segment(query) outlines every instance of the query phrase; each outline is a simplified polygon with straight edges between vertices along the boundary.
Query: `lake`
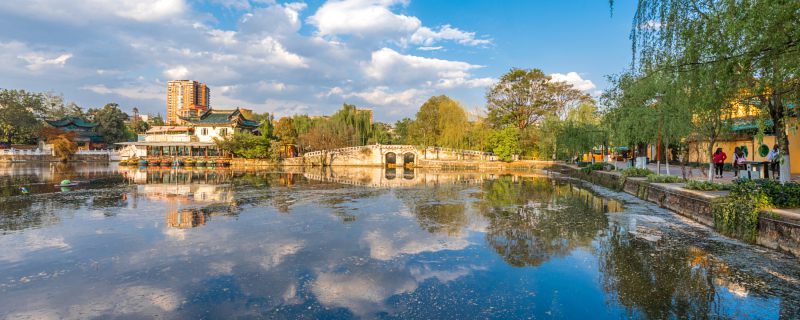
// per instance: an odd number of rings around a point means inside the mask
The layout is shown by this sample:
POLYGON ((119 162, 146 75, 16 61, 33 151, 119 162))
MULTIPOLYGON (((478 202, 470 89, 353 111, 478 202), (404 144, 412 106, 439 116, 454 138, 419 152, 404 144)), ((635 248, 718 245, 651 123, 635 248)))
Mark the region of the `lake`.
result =
POLYGON ((143 169, 96 165, 27 165, 0 166, 0 318, 18 319, 157 318, 382 319, 536 319, 702 318, 797 319, 800 315, 800 265, 797 258, 723 237, 708 228, 629 195, 581 183, 544 170, 508 172, 443 171, 415 169, 345 168, 231 170, 227 169, 143 169), (79 185, 66 188, 54 186, 66 178, 79 185))

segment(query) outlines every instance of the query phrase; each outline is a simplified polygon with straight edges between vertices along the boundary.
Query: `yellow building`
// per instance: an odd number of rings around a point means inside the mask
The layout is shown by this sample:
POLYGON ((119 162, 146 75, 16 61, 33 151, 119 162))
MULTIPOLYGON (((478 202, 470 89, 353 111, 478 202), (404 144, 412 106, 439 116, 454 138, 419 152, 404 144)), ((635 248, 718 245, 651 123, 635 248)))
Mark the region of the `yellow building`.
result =
POLYGON ((181 117, 194 117, 204 112, 209 108, 210 102, 210 89, 203 83, 192 80, 172 80, 167 83, 167 123, 173 125, 180 125, 182 122, 181 117))
MULTIPOLYGON (((760 109, 750 106, 743 105, 738 103, 733 106, 732 115, 733 123, 731 135, 716 142, 713 149, 720 148, 728 155, 727 163, 732 163, 734 150, 736 147, 745 148, 748 161, 767 161, 767 155, 776 143, 777 138, 774 132, 772 120, 765 120, 765 134, 760 141, 756 135, 759 129, 757 119, 760 115, 760 109)), ((791 174, 800 174, 800 134, 797 130, 793 130, 787 125, 787 132, 789 143, 789 168, 791 174)), ((708 161, 708 143, 703 141, 689 143, 689 161, 703 163, 708 161)), ((797 123, 797 117, 787 117, 786 124, 797 123)))

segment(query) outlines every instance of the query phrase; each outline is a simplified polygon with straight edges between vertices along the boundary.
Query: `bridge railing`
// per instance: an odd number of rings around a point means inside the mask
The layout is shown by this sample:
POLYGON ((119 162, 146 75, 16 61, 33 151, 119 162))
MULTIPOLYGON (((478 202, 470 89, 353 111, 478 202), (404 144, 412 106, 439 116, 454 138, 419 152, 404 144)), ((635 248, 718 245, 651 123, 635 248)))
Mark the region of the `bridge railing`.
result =
MULTIPOLYGON (((412 150, 420 149, 416 146, 412 145, 369 145, 367 146, 363 146, 347 147, 328 150, 321 150, 308 152, 303 155, 305 157, 318 156, 327 153, 344 153, 352 151, 359 151, 366 148, 382 147, 386 149, 414 149, 412 150)), ((439 147, 425 147, 426 152, 447 152, 457 154, 464 154, 490 157, 495 155, 493 153, 473 150, 456 149, 439 147)))
POLYGON ((456 149, 440 147, 429 147, 425 150, 429 150, 443 152, 441 151, 459 154, 466 154, 484 156, 493 156, 494 154, 490 152, 477 151, 475 150, 456 149))

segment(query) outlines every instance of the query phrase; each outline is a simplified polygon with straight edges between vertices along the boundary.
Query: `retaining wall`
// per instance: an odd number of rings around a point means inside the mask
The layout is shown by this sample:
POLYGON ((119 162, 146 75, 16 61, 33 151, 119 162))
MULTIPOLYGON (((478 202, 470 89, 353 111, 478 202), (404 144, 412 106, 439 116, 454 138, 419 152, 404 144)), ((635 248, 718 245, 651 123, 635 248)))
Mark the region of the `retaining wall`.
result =
POLYGON ((249 167, 272 166, 276 166, 276 163, 274 161, 262 159, 253 159, 235 158, 231 158, 230 161, 232 167, 249 167))
MULTIPOLYGON (((656 204, 663 208, 667 209, 711 227, 714 227, 713 206, 713 201, 721 196, 681 188, 681 184, 648 183, 645 178, 627 178, 622 184, 620 175, 612 172, 594 171, 588 174, 573 166, 561 165, 556 169, 566 175, 596 184, 610 189, 619 190, 656 204)), ((800 221, 796 214, 780 210, 764 211, 759 216, 758 236, 756 242, 761 246, 786 252, 796 256, 800 257, 800 221)))
MULTIPOLYGON (((0 155, 0 162, 29 162, 33 163, 38 162, 57 162, 61 161, 57 157, 50 155, 0 155)), ((106 154, 75 154, 69 162, 109 162, 109 156, 106 154)))

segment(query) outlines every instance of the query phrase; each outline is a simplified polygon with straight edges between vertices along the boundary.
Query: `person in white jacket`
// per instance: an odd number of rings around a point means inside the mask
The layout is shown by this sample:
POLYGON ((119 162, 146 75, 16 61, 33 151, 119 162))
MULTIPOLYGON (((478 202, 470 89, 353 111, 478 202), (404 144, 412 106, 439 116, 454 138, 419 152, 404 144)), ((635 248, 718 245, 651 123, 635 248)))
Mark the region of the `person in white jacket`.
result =
POLYGON ((775 144, 773 148, 769 153, 767 157, 767 159, 770 163, 773 177, 777 174, 779 177, 780 157, 780 152, 778 144, 775 144))

